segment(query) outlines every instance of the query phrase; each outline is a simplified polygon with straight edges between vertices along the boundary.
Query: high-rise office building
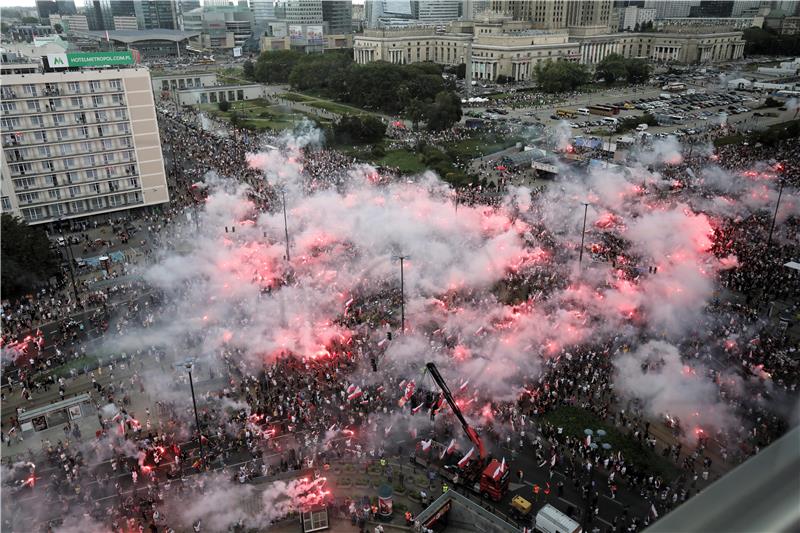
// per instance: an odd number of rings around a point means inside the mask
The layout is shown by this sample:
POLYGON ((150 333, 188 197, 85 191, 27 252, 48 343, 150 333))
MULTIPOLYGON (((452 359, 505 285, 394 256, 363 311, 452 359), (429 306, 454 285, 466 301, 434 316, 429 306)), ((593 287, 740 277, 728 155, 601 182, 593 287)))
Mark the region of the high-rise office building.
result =
POLYGON ((74 0, 36 0, 36 7, 39 19, 42 23, 46 23, 49 19, 50 15, 73 15, 78 14, 74 0))
POLYGON ((458 19, 461 12, 461 0, 414 0, 411 2, 412 12, 412 18, 419 20, 423 24, 443 24, 458 19))
POLYGON ((37 73, 20 75, 5 75, 0 95, 3 109, 1 187, 2 210, 20 216, 32 225, 166 203, 169 199, 149 69, 143 68, 110 69, 37 73))
POLYGON ((732 12, 734 2, 731 0, 703 0, 699 5, 690 7, 689 17, 713 17, 717 18, 730 17, 732 12))
POLYGON ((162 0, 135 0, 134 5, 135 13, 140 29, 178 29, 178 14, 176 8, 176 3, 171 1, 166 2, 162 0))
POLYGON ((333 34, 347 34, 352 33, 352 0, 324 0, 322 4, 323 21, 328 24, 328 33, 333 34))
POLYGON ((250 9, 253 15, 255 24, 259 25, 271 20, 275 19, 274 0, 250 0, 250 9))
POLYGON ((756 14, 761 4, 761 0, 734 0, 730 16, 734 17, 753 16, 756 14))
POLYGON ((323 0, 286 0, 284 4, 284 13, 285 20, 291 24, 321 24, 323 21, 323 0))
POLYGON ((656 10, 656 19, 673 18, 682 18, 689 17, 691 8, 700 5, 700 0, 646 0, 644 8, 656 10))
POLYGON ((491 7, 493 12, 510 16, 515 20, 531 21, 535 29, 562 29, 568 27, 608 27, 611 15, 611 0, 492 0, 491 7))

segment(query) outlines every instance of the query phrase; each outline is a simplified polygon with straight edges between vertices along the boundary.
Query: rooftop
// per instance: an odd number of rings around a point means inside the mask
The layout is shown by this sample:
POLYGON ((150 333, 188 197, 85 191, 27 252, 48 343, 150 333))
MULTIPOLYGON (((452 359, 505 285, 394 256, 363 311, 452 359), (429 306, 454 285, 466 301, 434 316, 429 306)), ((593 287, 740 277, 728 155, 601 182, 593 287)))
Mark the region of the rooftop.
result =
POLYGON ((107 35, 109 39, 128 44, 145 41, 159 40, 175 42, 180 42, 200 35, 200 32, 163 29, 153 29, 151 30, 135 30, 99 31, 81 32, 81 34, 98 40, 105 40, 107 35))

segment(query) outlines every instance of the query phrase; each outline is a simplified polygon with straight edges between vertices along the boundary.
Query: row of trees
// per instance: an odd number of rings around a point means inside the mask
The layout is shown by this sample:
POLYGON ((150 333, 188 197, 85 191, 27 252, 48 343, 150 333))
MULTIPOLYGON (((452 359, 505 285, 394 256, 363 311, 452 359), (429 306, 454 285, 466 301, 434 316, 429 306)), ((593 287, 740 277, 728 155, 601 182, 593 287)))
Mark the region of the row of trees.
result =
POLYGON ((755 27, 744 30, 743 37, 746 42, 745 49, 745 55, 787 55, 796 56, 800 51, 800 35, 781 35, 772 30, 755 27))
POLYGON ((50 247, 50 242, 42 226, 31 226, 21 219, 5 213, 0 218, 0 233, 2 237, 0 241, 0 254, 2 258, 1 290, 4 298, 15 298, 32 292, 38 286, 48 281, 50 277, 59 275, 59 262, 57 256, 50 247))
POLYGON ((597 66, 595 70, 595 76, 598 80, 603 79, 605 83, 610 85, 620 80, 624 80, 631 84, 642 83, 647 81, 650 75, 650 66, 646 60, 634 58, 626 58, 619 54, 608 54, 597 66))
POLYGON ((452 84, 443 78, 441 66, 429 62, 400 65, 383 62, 375 62, 358 66, 347 51, 308 55, 293 51, 275 51, 262 54, 255 63, 245 62, 244 75, 262 83, 289 83, 293 89, 318 95, 365 109, 396 115, 406 116, 415 122, 424 121, 429 129, 439 130, 450 127, 461 118, 461 104, 452 84))

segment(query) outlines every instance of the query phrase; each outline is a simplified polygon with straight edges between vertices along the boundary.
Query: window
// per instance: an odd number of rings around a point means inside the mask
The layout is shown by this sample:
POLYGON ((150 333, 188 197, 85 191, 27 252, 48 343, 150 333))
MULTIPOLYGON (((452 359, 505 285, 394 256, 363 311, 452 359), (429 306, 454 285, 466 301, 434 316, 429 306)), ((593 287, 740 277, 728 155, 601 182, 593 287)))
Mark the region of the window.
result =
POLYGON ((50 210, 51 216, 58 216, 62 215, 66 213, 66 208, 65 204, 56 204, 51 206, 50 205, 50 210))
POLYGON ((32 172, 32 165, 29 163, 21 163, 23 164, 11 165, 11 170, 16 173, 24 175, 27 173, 32 172))
MULTIPOLYGON (((63 140, 68 138, 69 137, 68 130, 66 129, 60 129, 56 131, 57 137, 58 140, 63 140)), ((62 153, 68 153, 63 151, 67 149, 67 145, 61 145, 62 153)))
POLYGON ((34 203, 32 202, 38 201, 39 197, 39 192, 33 192, 31 193, 24 193, 18 195, 18 199, 20 203, 25 204, 34 203))
POLYGON ((101 88, 101 82, 99 81, 91 81, 89 82, 90 90, 91 92, 95 92, 100 90, 101 88))
POLYGON ((102 142, 102 148, 107 151, 113 149, 113 142, 109 139, 103 139, 102 142))
POLYGON ((65 174, 65 178, 67 183, 73 183, 78 180, 76 180, 76 174, 73 172, 66 172, 65 174))
POLYGON ((97 171, 94 169, 89 169, 86 171, 86 175, 88 179, 97 179, 97 171))
POLYGON ((93 106, 97 107, 98 106, 103 105, 104 100, 103 96, 93 96, 92 99, 93 106))
POLYGON ((61 193, 60 189, 53 189, 47 192, 50 199, 54 199, 56 200, 61 198, 61 193))
POLYGON ((42 216, 42 212, 41 208, 31 208, 27 209, 22 210, 23 217, 27 220, 32 221, 39 220, 42 216))
POLYGON ((93 183, 89 184, 89 189, 90 193, 99 194, 100 192, 100 184, 98 183, 93 183))
POLYGON ((31 84, 28 84, 23 86, 23 90, 24 94, 31 96, 37 96, 37 91, 35 86, 31 84))
POLYGON ((126 134, 130 132, 130 127, 128 123, 121 123, 117 125, 118 132, 126 134))
POLYGON ((8 112, 16 110, 16 103, 14 102, 2 102, 2 111, 4 112, 8 112))
POLYGON ((20 179, 14 179, 14 185, 16 190, 23 189, 27 189, 33 187, 35 184, 35 178, 22 178, 20 179))
POLYGON ((63 105, 62 99, 58 98, 54 98, 56 99, 51 98, 49 101, 50 109, 53 110, 61 108, 63 105))
POLYGON ((116 109, 114 113, 117 120, 124 120, 126 119, 126 115, 125 110, 121 109, 116 109))
POLYGON ((76 93, 80 93, 80 86, 79 82, 70 82, 69 81, 68 86, 69 91, 76 93))
POLYGON ((138 188, 139 186, 138 178, 133 177, 135 178, 129 178, 129 186, 134 188, 138 188))
POLYGON ((51 174, 53 175, 48 175, 44 177, 45 184, 48 186, 57 186, 58 184, 57 178, 55 174, 51 174))
POLYGON ((85 127, 80 127, 78 130, 79 135, 83 136, 85 138, 89 136, 89 132, 88 128, 84 126, 85 127))
MULTIPOLYGON (((63 145, 59 145, 59 147, 60 155, 65 156, 70 154, 73 152, 72 147, 71 145, 67 144, 61 144, 63 145)), ((62 131, 66 131, 64 130, 59 130, 59 135, 60 137, 62 131)))
POLYGON ((81 150, 83 153, 87 153, 93 151, 92 144, 93 143, 86 141, 84 141, 80 143, 81 150))
POLYGON ((113 163, 115 159, 115 154, 111 153, 104 153, 103 156, 103 161, 105 165, 107 165, 113 163))
POLYGON ((2 208, 4 211, 11 210, 12 206, 11 205, 10 199, 8 196, 4 196, 0 199, 2 202, 2 208))
POLYGON ((63 159, 63 164, 65 168, 71 169, 71 168, 75 167, 75 158, 70 158, 63 159))
POLYGON ((71 100, 71 105, 74 109, 74 107, 78 107, 83 108, 83 102, 82 98, 78 97, 72 97, 71 100))
POLYGON ((98 136, 102 137, 104 135, 104 131, 102 126, 97 126, 97 130, 98 136))
POLYGON ((71 186, 73 187, 69 187, 69 193, 71 197, 73 197, 80 196, 81 190, 82 189, 78 186, 71 186))
POLYGON ((57 125, 64 125, 66 122, 65 115, 63 114, 57 114, 53 115, 53 122, 57 125))
POLYGON ((34 138, 38 141, 43 142, 47 142, 47 136, 46 131, 42 130, 34 132, 34 138))
POLYGON ((96 122, 105 122, 108 120, 106 111, 98 111, 96 112, 95 113, 95 118, 96 122))
POLYGON ((96 166, 95 161, 96 163, 96 159, 94 155, 84 156, 84 166, 91 167, 96 166))
POLYGON ((123 105, 124 101, 122 95, 118 94, 114 94, 113 96, 112 94, 112 103, 115 105, 123 105))
POLYGON ((78 201, 69 202, 69 206, 72 213, 77 213, 81 212, 85 210, 85 202, 82 200, 78 201))
POLYGON ((38 149, 39 155, 42 157, 49 157, 51 154, 51 150, 50 146, 39 146, 38 149))
POLYGON ((105 207, 104 199, 101 197, 94 197, 89 200, 89 203, 92 209, 99 209, 105 207))
POLYGON ((40 111, 40 107, 38 101, 34 100, 30 100, 26 101, 27 110, 30 111, 40 111))
POLYGON ((8 130, 9 129, 13 129, 17 128, 20 124, 20 120, 17 118, 2 118, 0 121, 0 125, 4 129, 8 130))
POLYGON ((42 165, 44 169, 44 170, 51 171, 55 170, 53 162, 50 160, 45 160, 42 165))

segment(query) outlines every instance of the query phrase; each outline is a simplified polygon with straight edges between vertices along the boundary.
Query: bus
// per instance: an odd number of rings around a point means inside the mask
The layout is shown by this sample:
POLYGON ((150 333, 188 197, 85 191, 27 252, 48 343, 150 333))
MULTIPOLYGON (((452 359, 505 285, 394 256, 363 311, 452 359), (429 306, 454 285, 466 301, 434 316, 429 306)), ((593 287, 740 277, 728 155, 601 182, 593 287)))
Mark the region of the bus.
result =
POLYGON ((588 107, 589 112, 596 115, 599 115, 608 117, 619 114, 619 109, 613 106, 597 104, 588 107))
POLYGON ((555 113, 557 117, 562 119, 569 118, 571 119, 576 117, 577 113, 573 111, 564 109, 558 109, 555 113))
POLYGON ((670 82, 662 87, 662 90, 672 92, 681 92, 687 89, 685 83, 674 82, 670 82))

